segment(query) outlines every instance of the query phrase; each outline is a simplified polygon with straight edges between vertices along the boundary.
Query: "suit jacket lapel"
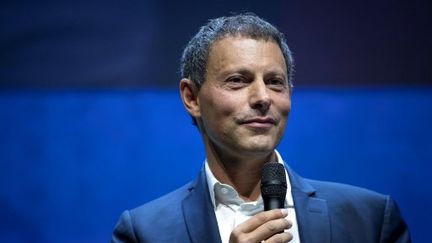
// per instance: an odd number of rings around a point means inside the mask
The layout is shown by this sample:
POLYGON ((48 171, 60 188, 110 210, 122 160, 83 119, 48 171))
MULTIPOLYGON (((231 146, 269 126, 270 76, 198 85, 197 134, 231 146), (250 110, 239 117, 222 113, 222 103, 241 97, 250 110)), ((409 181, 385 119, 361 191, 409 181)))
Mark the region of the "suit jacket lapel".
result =
POLYGON ((220 243, 221 241, 216 218, 208 189, 207 182, 204 169, 202 169, 198 177, 189 189, 189 194, 183 201, 182 206, 185 220, 191 242, 199 243, 206 242, 213 243, 211 242, 220 243))
MULTIPOLYGON (((316 191, 309 183, 298 175, 287 166, 286 166, 290 180, 292 193, 297 217, 300 239, 301 243, 313 243, 317 242, 324 243, 329 243, 331 238, 330 231, 330 223, 327 204, 326 200, 316 197, 315 193, 316 191)), ((189 195, 183 201, 182 206, 185 220, 191 242, 200 243, 202 242, 217 243, 221 242, 216 218, 208 190, 205 171, 201 170, 199 176, 189 189, 189 195)))
POLYGON ((330 234, 330 223, 327 204, 326 200, 316 197, 315 193, 316 191, 310 184, 294 172, 287 166, 286 167, 289 175, 297 219, 299 229, 300 241, 303 243, 313 243, 315 242, 326 243, 330 242, 331 235, 330 234))

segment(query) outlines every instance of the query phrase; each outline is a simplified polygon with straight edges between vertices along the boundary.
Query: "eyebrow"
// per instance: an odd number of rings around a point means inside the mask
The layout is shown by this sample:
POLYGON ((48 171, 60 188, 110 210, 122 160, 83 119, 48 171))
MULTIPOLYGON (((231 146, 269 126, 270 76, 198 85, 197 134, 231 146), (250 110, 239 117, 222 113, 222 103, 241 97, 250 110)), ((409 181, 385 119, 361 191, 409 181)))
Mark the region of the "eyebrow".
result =
POLYGON ((271 75, 281 76, 285 78, 286 80, 287 76, 287 73, 281 70, 270 70, 269 72, 265 73, 265 76, 273 76, 271 75))
MULTIPOLYGON (((220 77, 224 77, 230 74, 234 73, 238 73, 244 75, 253 75, 253 71, 247 68, 244 68, 240 67, 242 68, 232 69, 226 70, 220 73, 220 77)), ((282 76, 286 79, 287 78, 287 74, 285 71, 281 70, 278 68, 271 68, 270 70, 265 73, 264 72, 264 76, 268 76, 275 75, 282 76)))
POLYGON ((224 71, 219 75, 224 76, 226 76, 233 73, 237 73, 244 74, 244 75, 249 74, 249 75, 253 72, 246 68, 235 68, 233 69, 229 69, 224 71))

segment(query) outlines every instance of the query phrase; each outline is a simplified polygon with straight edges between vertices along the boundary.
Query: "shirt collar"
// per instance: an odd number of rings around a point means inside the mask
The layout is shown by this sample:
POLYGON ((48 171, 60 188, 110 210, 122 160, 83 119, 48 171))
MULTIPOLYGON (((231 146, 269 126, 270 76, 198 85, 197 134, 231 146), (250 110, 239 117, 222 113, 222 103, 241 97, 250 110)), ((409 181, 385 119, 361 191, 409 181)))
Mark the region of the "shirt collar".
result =
MULTIPOLYGON (((213 206, 216 208, 218 203, 221 203, 222 201, 230 203, 240 204, 243 201, 239 197, 237 192, 234 188, 229 185, 219 182, 212 172, 208 164, 208 160, 205 160, 205 170, 208 187, 213 206), (222 196, 220 193, 215 194, 215 190, 221 191, 225 191, 222 196)), ((285 202, 287 206, 294 206, 293 199, 291 193, 291 187, 289 177, 285 167, 285 173, 287 184, 287 189, 286 202, 285 202)), ((275 151, 277 158, 277 162, 282 164, 285 166, 285 164, 282 158, 277 150, 275 151)), ((262 200, 261 195, 256 203, 260 203, 262 200)))

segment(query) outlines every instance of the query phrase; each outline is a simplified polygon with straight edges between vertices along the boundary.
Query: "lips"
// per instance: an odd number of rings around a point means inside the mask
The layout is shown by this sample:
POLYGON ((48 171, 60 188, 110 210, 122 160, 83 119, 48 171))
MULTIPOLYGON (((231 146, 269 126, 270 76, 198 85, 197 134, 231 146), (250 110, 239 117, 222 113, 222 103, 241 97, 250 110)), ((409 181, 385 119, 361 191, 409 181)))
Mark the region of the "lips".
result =
POLYGON ((240 123, 243 125, 246 125, 250 127, 257 128, 268 128, 274 126, 276 123, 275 119, 274 119, 270 117, 254 117, 256 118, 252 118, 246 119, 240 123))

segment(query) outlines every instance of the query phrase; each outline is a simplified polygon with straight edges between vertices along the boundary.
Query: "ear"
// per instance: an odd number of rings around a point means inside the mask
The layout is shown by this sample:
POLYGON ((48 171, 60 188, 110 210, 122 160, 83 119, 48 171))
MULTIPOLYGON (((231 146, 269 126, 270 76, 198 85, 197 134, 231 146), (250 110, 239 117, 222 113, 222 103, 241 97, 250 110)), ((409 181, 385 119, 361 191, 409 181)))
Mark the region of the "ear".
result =
POLYGON ((180 82, 180 92, 182 101, 186 109, 190 115, 196 118, 200 116, 200 109, 198 95, 198 89, 194 83, 189 79, 183 78, 180 82))

